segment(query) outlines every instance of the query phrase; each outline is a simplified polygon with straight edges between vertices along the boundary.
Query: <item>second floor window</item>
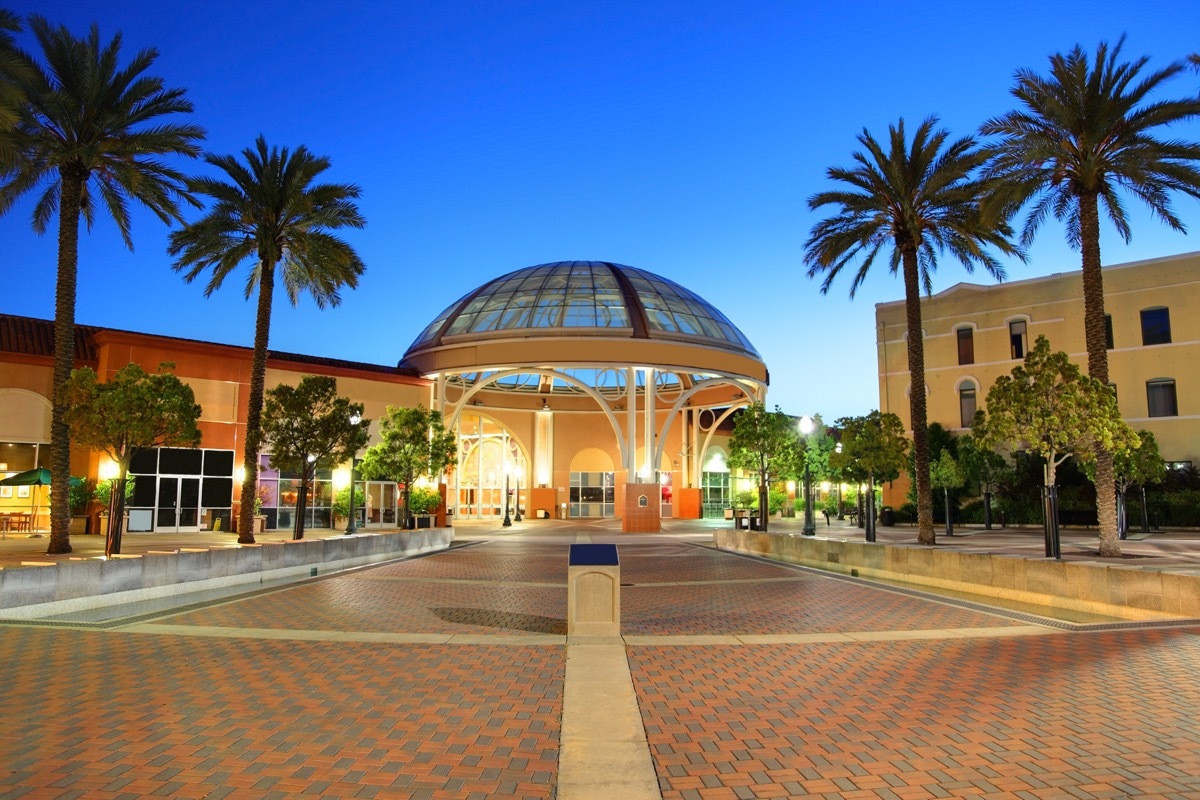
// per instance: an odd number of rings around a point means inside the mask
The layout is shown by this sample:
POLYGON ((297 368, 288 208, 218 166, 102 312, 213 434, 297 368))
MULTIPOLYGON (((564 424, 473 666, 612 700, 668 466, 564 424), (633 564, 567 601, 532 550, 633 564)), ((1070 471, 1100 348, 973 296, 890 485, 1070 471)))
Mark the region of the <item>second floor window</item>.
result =
POLYGON ((1023 320, 1017 320, 1009 322, 1011 359, 1023 359, 1027 353, 1026 340, 1027 323, 1023 320))
POLYGON ((962 365, 974 364, 973 337, 973 329, 969 327, 957 328, 958 363, 962 365))

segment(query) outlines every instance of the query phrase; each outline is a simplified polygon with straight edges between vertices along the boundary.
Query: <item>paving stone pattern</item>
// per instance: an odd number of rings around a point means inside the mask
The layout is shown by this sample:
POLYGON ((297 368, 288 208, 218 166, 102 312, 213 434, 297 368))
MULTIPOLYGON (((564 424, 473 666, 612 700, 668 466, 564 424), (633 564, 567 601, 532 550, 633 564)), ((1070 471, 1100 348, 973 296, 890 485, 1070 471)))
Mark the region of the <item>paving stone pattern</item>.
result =
POLYGON ((380 798, 551 797, 556 773, 565 656, 561 648, 478 646, 469 650, 436 646, 225 639, 19 628, 2 630, 6 669, 0 692, 0 797, 69 798, 281 798, 285 797, 380 798))
POLYGON ((668 537, 624 537, 599 528, 561 526, 544 535, 527 532, 427 557, 331 576, 155 620, 178 629, 58 629, 28 625, 0 625, 0 798, 349 798, 553 798, 557 792, 566 646, 557 638, 535 646, 515 635, 565 633, 567 545, 584 535, 621 544, 623 633, 663 636, 662 642, 627 646, 630 668, 660 787, 665 798, 805 797, 898 800, 932 797, 1051 798, 1200 798, 1199 627, 1031 634, 1007 618, 783 566, 699 548, 668 537), (672 644, 671 635, 815 634, 812 643, 672 644), (363 632, 472 635, 471 645, 355 641, 363 632), (287 637, 287 631, 320 631, 322 639, 287 637))
POLYGON ((948 797, 1038 798, 1200 798, 1200 687, 1195 680, 1200 644, 1195 632, 1162 629, 992 639, 872 642, 799 646, 630 647, 630 665, 664 798, 925 798, 948 797))

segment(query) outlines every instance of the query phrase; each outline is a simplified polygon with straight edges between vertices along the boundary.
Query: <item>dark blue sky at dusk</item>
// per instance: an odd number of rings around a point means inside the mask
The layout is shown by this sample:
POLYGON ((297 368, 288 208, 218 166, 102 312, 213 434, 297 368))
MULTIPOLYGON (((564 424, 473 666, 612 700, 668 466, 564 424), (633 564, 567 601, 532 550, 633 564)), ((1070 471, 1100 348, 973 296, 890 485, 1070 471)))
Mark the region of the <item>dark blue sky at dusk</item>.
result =
MULTIPOLYGON (((932 113, 956 136, 1012 108, 1011 77, 1019 66, 1045 72, 1049 54, 1127 35, 1124 56, 1150 55, 1152 68, 1200 50, 1196 0, 972 3, 920 1, 909 3, 512 2, 281 3, 57 0, 6 6, 21 14, 40 13, 81 35, 96 21, 105 40, 121 30, 127 55, 151 45, 161 52, 151 72, 188 91, 211 152, 238 153, 262 133, 271 144, 307 147, 333 161, 323 180, 359 184, 368 228, 344 233, 368 265, 358 291, 345 291, 340 307, 319 312, 308 299, 292 309, 278 291, 271 336, 272 349, 392 365, 437 312, 477 285, 521 267, 558 260, 607 260, 643 268, 685 285, 720 308, 752 341, 772 371, 769 404, 831 420, 878 406, 873 304, 902 299, 902 284, 881 264, 851 303, 848 275, 824 297, 803 272, 803 244, 817 217, 806 209, 806 198, 828 187, 825 168, 848 165, 862 127, 880 137, 902 116, 913 126, 932 113)), ((202 281, 186 286, 165 255, 168 227, 143 212, 134 219, 135 253, 128 252, 108 219, 81 235, 78 322, 246 346, 253 344, 254 304, 243 299, 244 272, 205 300, 202 281)), ((32 196, 0 220, 0 311, 52 319, 57 238, 31 232, 32 196)), ((1174 233, 1133 206, 1134 239, 1128 246, 1107 226, 1101 242, 1105 264, 1200 250, 1200 203, 1180 196, 1174 202, 1192 235, 1174 233)), ((1065 245, 1062 226, 1052 220, 1030 252, 1030 263, 1008 262, 1010 280, 1079 269, 1079 256, 1065 245)), ((948 256, 942 259, 933 290, 988 276, 970 276, 948 256)), ((1200 74, 1190 72, 1168 84, 1164 97, 1200 92, 1200 74)), ((1200 140, 1199 125, 1171 133, 1200 140)))

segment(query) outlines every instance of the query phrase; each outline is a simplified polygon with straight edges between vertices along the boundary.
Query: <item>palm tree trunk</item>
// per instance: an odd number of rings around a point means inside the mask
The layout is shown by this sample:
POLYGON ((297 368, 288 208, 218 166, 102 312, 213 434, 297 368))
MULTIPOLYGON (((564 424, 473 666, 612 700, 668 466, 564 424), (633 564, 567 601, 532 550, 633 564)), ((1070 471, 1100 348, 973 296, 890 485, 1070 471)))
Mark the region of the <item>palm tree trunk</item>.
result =
POLYGON ((63 554, 72 552, 69 536, 70 513, 69 494, 69 478, 71 473, 69 429, 64 419, 66 408, 58 396, 60 387, 69 379, 75 361, 75 314, 78 254, 78 229, 83 187, 87 176, 83 169, 69 165, 60 170, 61 184, 60 195, 57 280, 55 310, 55 342, 50 455, 51 481, 51 531, 47 554, 63 554))
POLYGON ((930 479, 926 391, 924 367, 922 317, 921 312, 917 254, 915 249, 903 248, 902 256, 906 301, 906 318, 908 338, 908 357, 910 377, 910 409, 917 490, 918 530, 918 543, 931 546, 936 543, 933 519, 932 489, 930 479))
MULTIPOLYGON (((1098 197, 1094 192, 1079 196, 1085 336, 1088 358, 1088 375, 1108 385, 1108 368, 1104 297, 1099 228, 1098 197)), ((1095 482, 1101 556, 1120 556, 1120 551, 1115 494, 1115 476, 1112 453, 1098 448, 1096 454, 1095 482)))
POLYGON ((254 349, 252 360, 244 453, 244 472, 238 521, 238 542, 244 544, 255 544, 253 532, 254 502, 257 489, 258 462, 261 439, 261 419, 265 390, 265 371, 268 348, 273 291, 274 262, 264 262, 260 264, 261 271, 258 284, 259 292, 257 310, 254 349))

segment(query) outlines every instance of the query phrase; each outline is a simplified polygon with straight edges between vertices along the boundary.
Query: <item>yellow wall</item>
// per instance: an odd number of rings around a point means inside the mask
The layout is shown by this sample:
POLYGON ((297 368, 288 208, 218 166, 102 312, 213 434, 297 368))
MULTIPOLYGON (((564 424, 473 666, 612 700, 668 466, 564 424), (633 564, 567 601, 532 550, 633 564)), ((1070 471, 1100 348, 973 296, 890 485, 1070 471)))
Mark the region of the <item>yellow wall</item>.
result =
MULTIPOLYGON (((1112 320, 1114 347, 1109 350, 1109 380, 1116 385, 1121 414, 1134 429, 1154 432, 1164 460, 1200 462, 1200 317, 1193 310, 1200 306, 1200 253, 1191 253, 1104 268, 1105 307, 1112 320), (1175 379, 1178 417, 1148 417, 1146 382, 1158 378, 1175 379), (1160 306, 1170 309, 1171 344, 1143 346, 1140 311, 1160 306)), ((1064 351, 1086 370, 1081 272, 1077 271, 989 286, 961 283, 922 301, 925 364, 928 393, 928 419, 961 434, 959 387, 965 378, 976 382, 978 408, 986 408, 986 394, 997 377, 1007 374, 1021 362, 1010 357, 1009 321, 1027 318, 1027 346, 1044 334, 1054 349, 1064 351), (973 325, 974 364, 959 365, 956 328, 973 325)), ((911 428, 908 399, 909 378, 904 301, 876 305, 876 322, 881 410, 893 412, 911 428)), ((886 491, 885 503, 902 503, 908 485, 904 476, 886 491)))

